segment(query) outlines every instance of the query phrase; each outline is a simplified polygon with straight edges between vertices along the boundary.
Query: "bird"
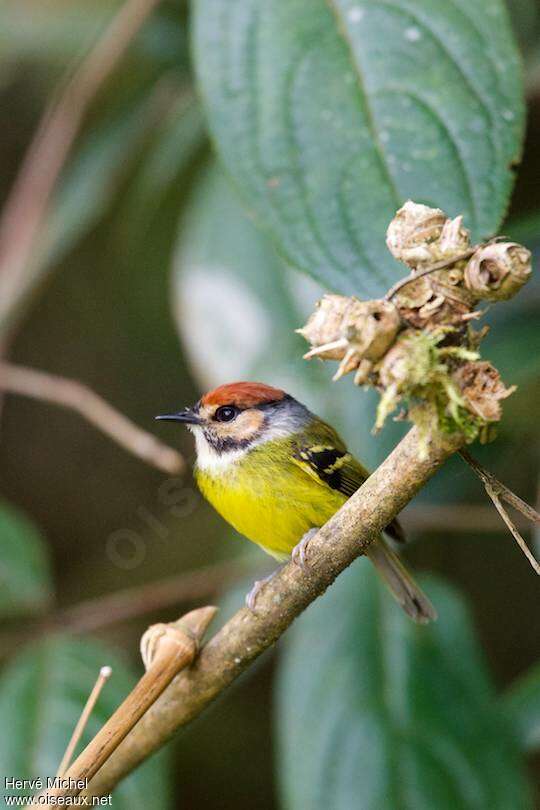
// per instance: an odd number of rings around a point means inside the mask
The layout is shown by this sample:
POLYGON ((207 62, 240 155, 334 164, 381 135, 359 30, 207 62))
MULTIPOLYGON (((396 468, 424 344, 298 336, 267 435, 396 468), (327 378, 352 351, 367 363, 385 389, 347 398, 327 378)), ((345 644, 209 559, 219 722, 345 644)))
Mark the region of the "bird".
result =
MULTIPOLYGON (((369 476, 368 471, 349 451, 336 431, 291 395, 280 389, 260 382, 235 382, 221 385, 205 394, 192 406, 179 411, 158 416, 157 420, 184 423, 194 435, 196 449, 195 478, 201 492, 223 518, 239 532, 280 562, 290 558, 303 569, 309 569, 308 557, 309 543, 314 534, 347 500, 369 476)), ((418 623, 427 623, 438 615, 430 601, 415 582, 383 535, 364 552, 406 614, 418 623)), ((256 582, 246 599, 249 608, 255 612, 257 596, 267 579, 256 582)), ((399 521, 395 520, 385 530, 386 535, 398 541, 405 539, 399 521)))

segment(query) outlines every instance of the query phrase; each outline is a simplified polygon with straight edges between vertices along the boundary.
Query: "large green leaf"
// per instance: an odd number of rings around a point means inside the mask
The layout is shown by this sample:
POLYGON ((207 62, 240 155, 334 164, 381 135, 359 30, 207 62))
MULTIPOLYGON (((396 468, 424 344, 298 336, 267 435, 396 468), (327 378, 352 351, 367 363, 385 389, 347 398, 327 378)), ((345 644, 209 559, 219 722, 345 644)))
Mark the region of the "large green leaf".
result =
POLYGON ((374 3, 358 0, 196 0, 194 29, 196 65, 212 132, 226 166, 262 227, 272 234, 286 258, 334 290, 379 295, 400 271, 384 245, 385 230, 397 207, 409 198, 441 207, 454 216, 462 212, 475 240, 496 230, 505 211, 512 182, 511 165, 519 153, 523 129, 522 85, 517 52, 502 0, 389 0, 374 3))
POLYGON ((4 502, 0 502, 0 617, 9 618, 38 612, 44 609, 52 598, 53 588, 49 563, 45 542, 33 524, 23 515, 4 502))
POLYGON ((355 564, 298 622, 289 638, 278 682, 277 721, 278 743, 278 770, 286 810, 350 810, 355 807, 364 810, 504 810, 531 807, 518 747, 498 706, 462 601, 448 586, 430 579, 424 584, 439 612, 439 621, 425 628, 414 625, 395 605, 366 561, 355 564))
POLYGON ((154 216, 169 194, 172 187, 179 184, 180 175, 186 170, 196 151, 204 142, 204 125, 200 107, 193 98, 192 94, 187 91, 177 99, 158 126, 151 147, 127 192, 123 216, 125 227, 133 243, 137 245, 154 223, 154 216))
POLYGON ((35 264, 35 272, 39 274, 51 265, 60 262, 69 251, 99 220, 107 211, 134 161, 150 133, 155 127, 155 112, 151 110, 146 97, 132 106, 114 114, 88 134, 66 168, 55 197, 45 230, 38 259, 35 264))
POLYGON ((524 749, 530 751, 538 751, 540 747, 540 664, 539 662, 514 683, 504 696, 504 705, 510 721, 513 723, 524 749))
MULTIPOLYGON (((4 732, 0 737, 0 774, 19 778, 30 779, 54 776, 76 723, 102 665, 113 666, 112 678, 105 686, 90 719, 87 730, 80 745, 86 745, 134 686, 135 678, 110 650, 92 641, 77 641, 64 638, 56 638, 35 646, 24 652, 5 669, 0 680, 0 711, 4 732)), ((170 807, 170 775, 166 752, 147 762, 115 790, 113 804, 116 810, 143 810, 150 807, 156 810, 165 810, 170 807)), ((32 791, 7 791, 8 794, 27 795, 32 791)))

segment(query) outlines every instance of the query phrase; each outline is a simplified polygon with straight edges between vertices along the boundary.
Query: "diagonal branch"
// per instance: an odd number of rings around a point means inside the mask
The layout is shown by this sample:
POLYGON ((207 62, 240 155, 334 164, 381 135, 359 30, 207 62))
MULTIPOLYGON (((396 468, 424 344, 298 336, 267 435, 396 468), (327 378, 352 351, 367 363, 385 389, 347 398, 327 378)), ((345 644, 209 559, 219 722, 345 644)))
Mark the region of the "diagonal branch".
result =
POLYGON ((151 434, 137 426, 89 388, 80 382, 18 365, 0 361, 0 390, 52 403, 75 411, 122 447, 149 464, 173 476, 185 470, 185 462, 180 453, 162 443, 151 434))
POLYGON ((0 322, 2 326, 18 305, 32 279, 31 258, 57 181, 91 102, 125 53, 131 41, 159 0, 127 0, 115 16, 103 35, 67 82, 57 97, 45 111, 4 208, 0 221, 0 322))
POLYGON ((248 566, 241 558, 236 560, 221 562, 142 585, 130 587, 110 594, 85 600, 71 607, 65 608, 50 618, 50 626, 78 634, 94 632, 115 623, 121 622, 182 603, 212 596, 247 573, 248 566))
POLYGON ((119 781, 166 742, 178 728, 193 719, 252 663, 257 657, 280 637, 299 614, 331 585, 337 576, 357 558, 415 495, 450 455, 461 447, 462 439, 456 435, 432 434, 426 446, 426 453, 420 454, 419 431, 415 426, 363 485, 319 531, 310 543, 309 570, 306 574, 293 563, 286 564, 262 589, 257 600, 257 613, 253 614, 246 608, 241 609, 206 645, 192 668, 180 674, 123 742, 92 781, 86 795, 108 794, 119 781))

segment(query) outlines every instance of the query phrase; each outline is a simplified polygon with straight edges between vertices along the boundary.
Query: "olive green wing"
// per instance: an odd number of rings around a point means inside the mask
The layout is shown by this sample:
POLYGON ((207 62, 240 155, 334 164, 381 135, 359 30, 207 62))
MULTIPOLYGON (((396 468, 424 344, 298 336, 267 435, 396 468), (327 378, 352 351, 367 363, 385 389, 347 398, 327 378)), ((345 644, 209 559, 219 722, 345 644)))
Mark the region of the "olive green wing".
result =
MULTIPOLYGON (((354 458, 338 435, 332 428, 324 423, 319 424, 316 431, 316 438, 308 433, 299 441, 293 451, 293 461, 309 475, 320 483, 338 491, 348 498, 360 487, 369 476, 369 472, 354 458)), ((403 530, 396 519, 384 530, 394 539, 400 541, 405 540, 403 530)))

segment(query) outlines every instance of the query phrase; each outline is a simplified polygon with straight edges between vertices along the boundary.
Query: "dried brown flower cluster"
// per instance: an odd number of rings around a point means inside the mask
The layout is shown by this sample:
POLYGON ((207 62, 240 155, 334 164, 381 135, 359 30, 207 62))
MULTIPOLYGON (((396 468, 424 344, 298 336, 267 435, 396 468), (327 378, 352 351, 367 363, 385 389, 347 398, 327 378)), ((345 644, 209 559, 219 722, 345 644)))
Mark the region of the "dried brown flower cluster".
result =
POLYGON ((365 383, 376 362, 381 359, 395 340, 400 327, 400 319, 398 310, 392 303, 382 300, 376 300, 363 302, 355 298, 338 295, 325 295, 319 302, 315 311, 304 328, 298 331, 315 347, 304 356, 308 359, 316 355, 323 359, 340 360, 340 364, 334 377, 335 381, 353 370, 357 371, 354 380, 357 385, 365 383))
POLYGON ((506 300, 516 294, 531 275, 531 253, 519 244, 497 240, 471 247, 469 232, 464 228, 461 216, 450 220, 443 211, 408 201, 397 213, 386 232, 389 251, 410 268, 410 275, 393 286, 384 299, 368 301, 339 295, 324 295, 304 327, 299 330, 312 347, 304 357, 340 361, 334 380, 352 371, 356 385, 372 385, 382 393, 375 426, 379 430, 388 415, 400 402, 407 406, 409 417, 418 422, 433 418, 447 431, 460 430, 471 440, 478 436, 486 438, 489 426, 501 418, 500 401, 511 394, 515 387, 505 388, 496 369, 488 362, 480 359, 478 347, 487 330, 475 331, 470 324, 482 314, 477 308, 478 302, 506 300))

